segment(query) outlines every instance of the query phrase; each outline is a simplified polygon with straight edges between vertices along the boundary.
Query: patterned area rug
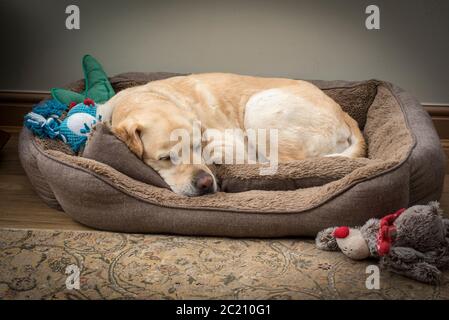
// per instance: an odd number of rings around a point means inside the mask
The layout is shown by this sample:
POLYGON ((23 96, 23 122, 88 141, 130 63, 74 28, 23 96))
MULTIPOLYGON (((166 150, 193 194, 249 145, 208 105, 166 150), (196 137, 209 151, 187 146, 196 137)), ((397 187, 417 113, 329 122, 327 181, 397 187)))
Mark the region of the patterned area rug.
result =
MULTIPOLYGON (((439 286, 430 286, 384 271, 380 274, 380 289, 367 289, 365 284, 367 279, 366 268, 371 262, 357 262, 349 260, 339 253, 318 251, 311 240, 257 240, 125 234, 98 232, 23 230, 1 229, 0 234, 0 298, 7 299, 227 299, 449 299, 449 272, 445 273, 444 282, 439 286), (79 267, 79 289, 66 287, 67 277, 72 275, 70 265, 79 267)), ((75 283, 68 281, 70 287, 75 283)))

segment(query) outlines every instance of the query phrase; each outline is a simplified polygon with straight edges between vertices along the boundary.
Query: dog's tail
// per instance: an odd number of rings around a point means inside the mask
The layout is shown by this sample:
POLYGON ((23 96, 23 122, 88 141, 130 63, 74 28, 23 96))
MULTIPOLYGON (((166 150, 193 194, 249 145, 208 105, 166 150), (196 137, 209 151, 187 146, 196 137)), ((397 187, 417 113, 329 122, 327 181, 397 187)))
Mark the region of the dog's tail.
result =
POLYGON ((359 157, 364 157, 366 154, 366 145, 365 140, 357 122, 344 111, 344 118, 345 122, 348 126, 351 132, 349 139, 349 147, 338 155, 352 158, 359 157))

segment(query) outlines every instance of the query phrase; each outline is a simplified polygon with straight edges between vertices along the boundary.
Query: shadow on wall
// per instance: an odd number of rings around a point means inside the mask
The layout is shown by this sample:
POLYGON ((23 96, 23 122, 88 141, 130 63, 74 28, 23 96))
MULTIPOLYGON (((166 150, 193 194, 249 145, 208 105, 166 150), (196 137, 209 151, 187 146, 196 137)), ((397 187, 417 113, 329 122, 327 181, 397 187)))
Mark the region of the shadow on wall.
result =
POLYGON ((417 95, 422 101, 449 102, 449 93, 446 85, 449 81, 447 53, 449 49, 449 2, 436 0, 426 1, 375 1, 381 11, 381 29, 369 31, 365 27, 365 7, 374 2, 361 0, 333 1, 329 0, 307 1, 292 0, 280 1, 236 1, 200 0, 193 3, 188 1, 113 1, 77 1, 81 14, 81 30, 69 30, 65 29, 65 9, 72 1, 50 0, 45 1, 4 0, 0 3, 2 40, 8 44, 7 50, 2 50, 0 89, 45 90, 82 77, 79 62, 84 53, 90 53, 99 58, 110 74, 128 71, 157 71, 196 72, 219 71, 268 76, 280 76, 310 79, 340 79, 355 80, 379 78, 395 82, 417 95))

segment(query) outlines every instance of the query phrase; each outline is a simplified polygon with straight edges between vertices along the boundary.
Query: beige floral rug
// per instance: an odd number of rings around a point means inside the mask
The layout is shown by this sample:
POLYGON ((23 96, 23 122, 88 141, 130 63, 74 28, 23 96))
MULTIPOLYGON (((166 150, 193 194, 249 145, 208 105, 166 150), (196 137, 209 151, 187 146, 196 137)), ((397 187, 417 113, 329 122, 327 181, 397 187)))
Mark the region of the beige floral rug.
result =
POLYGON ((366 289, 366 267, 374 261, 361 262, 351 261, 338 252, 324 252, 316 249, 312 240, 291 239, 259 240, 126 234, 99 232, 0 229, 0 298, 5 299, 228 299, 449 299, 449 272, 445 273, 443 283, 439 286, 430 286, 384 271, 380 273, 380 289, 366 289), (79 289, 75 286, 74 267, 79 269, 79 289))

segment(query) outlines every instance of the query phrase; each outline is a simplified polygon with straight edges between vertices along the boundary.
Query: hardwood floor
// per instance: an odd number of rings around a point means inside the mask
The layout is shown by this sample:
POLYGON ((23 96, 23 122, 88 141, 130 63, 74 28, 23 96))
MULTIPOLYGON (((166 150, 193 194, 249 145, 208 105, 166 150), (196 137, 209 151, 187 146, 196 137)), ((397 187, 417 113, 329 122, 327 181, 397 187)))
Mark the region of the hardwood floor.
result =
POLYGON ((50 229, 89 230, 89 228, 76 222, 63 212, 49 208, 36 194, 32 188, 23 169, 20 164, 17 150, 18 142, 18 132, 13 132, 11 138, 0 153, 0 227, 50 229))
MULTIPOLYGON (((0 152, 0 227, 51 229, 82 230, 88 230, 91 229, 76 222, 63 212, 52 209, 46 206, 34 192, 20 164, 17 150, 18 140, 18 130, 14 128, 7 128, 12 135, 11 139, 0 152)), ((442 208, 449 214, 449 174, 446 174, 444 192, 440 201, 442 208)))

